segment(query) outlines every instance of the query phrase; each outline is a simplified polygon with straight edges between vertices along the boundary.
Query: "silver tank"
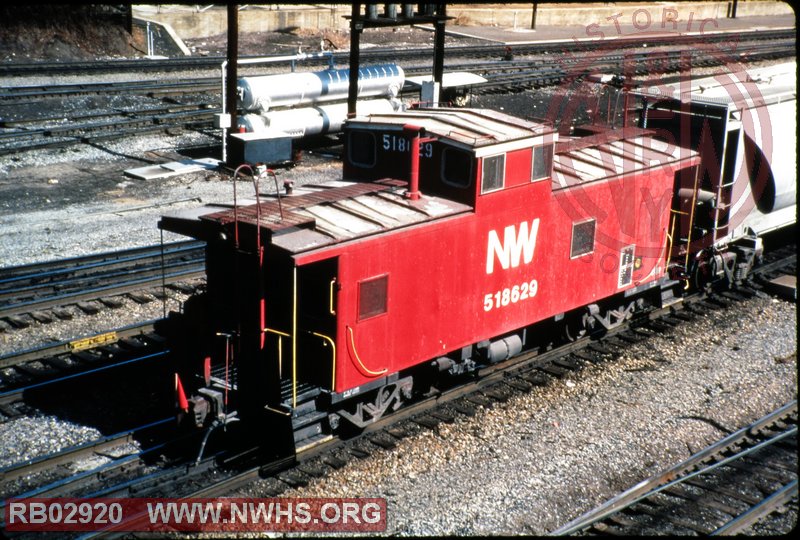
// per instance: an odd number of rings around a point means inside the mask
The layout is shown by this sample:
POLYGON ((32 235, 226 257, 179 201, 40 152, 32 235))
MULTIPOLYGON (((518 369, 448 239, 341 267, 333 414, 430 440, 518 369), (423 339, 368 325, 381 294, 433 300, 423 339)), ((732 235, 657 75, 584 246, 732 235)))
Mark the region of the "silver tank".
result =
MULTIPOLYGON (((308 72, 241 78, 237 81, 237 89, 239 105, 244 111, 265 112, 274 107, 291 107, 329 101, 346 99, 349 91, 349 69, 329 69, 319 72, 308 72)), ((400 66, 393 64, 383 64, 359 69, 358 88, 358 97, 397 97, 404 83, 404 72, 400 66)))
MULTIPOLYGON (((238 118, 237 127, 242 128, 247 132, 281 131, 295 138, 311 135, 334 133, 341 131, 343 124, 347 118, 347 103, 336 103, 255 114, 247 114, 238 118)), ((397 112, 403 105, 397 100, 389 99, 358 101, 356 111, 358 115, 362 115, 397 112)))

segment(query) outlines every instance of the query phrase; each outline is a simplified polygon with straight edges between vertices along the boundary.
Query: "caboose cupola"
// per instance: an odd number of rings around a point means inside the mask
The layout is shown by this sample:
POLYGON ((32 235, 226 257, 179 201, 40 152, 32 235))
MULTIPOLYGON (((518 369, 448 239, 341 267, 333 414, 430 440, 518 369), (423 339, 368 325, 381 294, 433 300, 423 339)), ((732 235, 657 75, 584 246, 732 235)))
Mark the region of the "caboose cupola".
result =
POLYGON ((474 206, 482 195, 552 177, 553 150, 558 134, 546 124, 519 119, 493 111, 438 108, 408 110, 401 113, 357 117, 349 121, 345 127, 344 178, 353 181, 372 181, 385 178, 407 181, 409 197, 413 199, 425 194, 431 194, 474 206))

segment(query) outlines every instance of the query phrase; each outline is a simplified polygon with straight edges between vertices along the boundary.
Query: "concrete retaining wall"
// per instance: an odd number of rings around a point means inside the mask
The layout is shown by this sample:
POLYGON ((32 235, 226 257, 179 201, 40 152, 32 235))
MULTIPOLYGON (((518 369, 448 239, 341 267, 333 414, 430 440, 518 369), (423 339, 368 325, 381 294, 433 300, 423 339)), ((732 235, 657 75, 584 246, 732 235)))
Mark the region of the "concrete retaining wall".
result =
MULTIPOLYGON (((690 15, 695 22, 708 18, 723 18, 727 17, 730 1, 690 2, 679 2, 659 2, 650 4, 615 2, 589 4, 540 4, 537 9, 536 26, 587 26, 594 23, 600 25, 613 24, 615 19, 622 25, 661 25, 662 19, 671 20, 675 17, 669 11, 678 13, 677 21, 689 21, 690 15)), ((448 15, 457 17, 456 24, 467 25, 492 25, 516 28, 530 28, 532 13, 531 5, 510 4, 501 9, 494 9, 468 6, 448 8, 448 15)), ((794 13, 788 3, 776 1, 767 1, 745 2, 739 1, 737 9, 737 17, 764 15, 781 15, 794 13)))
MULTIPOLYGON (((538 4, 536 20, 537 27, 555 25, 586 26, 593 23, 601 25, 612 24, 616 16, 620 24, 644 24, 649 20, 652 25, 660 25, 666 9, 678 11, 678 21, 687 21, 691 14, 694 21, 710 18, 725 18, 728 12, 730 1, 678 2, 644 3, 635 2, 604 2, 580 4, 538 4)), ((239 33, 276 31, 294 27, 348 29, 349 21, 343 17, 350 15, 352 6, 346 4, 286 5, 264 5, 248 6, 239 12, 239 33)), ((223 34, 227 28, 227 9, 223 4, 206 9, 189 5, 134 5, 134 15, 141 18, 162 22, 171 26, 182 39, 199 38, 223 34)), ((447 14, 455 18, 454 24, 497 26, 516 28, 530 28, 532 8, 530 3, 521 4, 448 4, 447 14)), ((767 0, 739 0, 736 17, 794 14, 787 2, 767 0)))

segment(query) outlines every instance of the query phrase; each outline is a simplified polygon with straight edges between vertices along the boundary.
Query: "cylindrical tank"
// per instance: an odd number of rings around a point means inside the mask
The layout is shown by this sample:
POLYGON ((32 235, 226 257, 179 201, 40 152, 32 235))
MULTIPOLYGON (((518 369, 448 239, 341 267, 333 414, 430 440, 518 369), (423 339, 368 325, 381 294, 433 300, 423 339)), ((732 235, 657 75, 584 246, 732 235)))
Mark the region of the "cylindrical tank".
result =
MULTIPOLYGON (((291 107, 335 100, 347 99, 349 88, 349 69, 329 69, 319 72, 309 72, 241 78, 237 81, 237 90, 240 106, 244 111, 265 112, 274 107, 291 107)), ((404 72, 400 66, 392 63, 359 68, 358 97, 397 97, 404 83, 404 72)))
POLYGON ((758 114, 759 109, 753 109, 752 116, 758 125, 758 130, 745 123, 744 150, 744 161, 753 192, 758 194, 757 207, 763 213, 773 212, 796 204, 797 181, 796 170, 797 161, 796 142, 796 100, 789 100, 767 106, 764 113, 758 114), (761 125, 764 117, 771 120, 769 126, 761 125))
MULTIPOLYGON (((340 132, 347 117, 347 103, 338 103, 270 112, 259 114, 248 114, 238 118, 238 127, 244 127, 246 132, 257 132, 271 130, 284 132, 295 138, 312 135, 340 132)), ((403 106, 398 100, 388 99, 358 101, 356 111, 360 115, 397 112, 403 106)))

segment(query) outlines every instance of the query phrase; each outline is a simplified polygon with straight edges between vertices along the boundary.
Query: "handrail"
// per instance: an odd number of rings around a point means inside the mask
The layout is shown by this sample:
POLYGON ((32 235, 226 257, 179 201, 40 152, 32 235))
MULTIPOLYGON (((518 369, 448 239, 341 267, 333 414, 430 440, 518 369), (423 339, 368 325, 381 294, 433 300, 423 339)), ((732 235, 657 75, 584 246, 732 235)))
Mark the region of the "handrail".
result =
POLYGON ((364 365, 359 356, 356 350, 354 340, 354 335, 352 327, 347 326, 348 333, 349 333, 351 348, 357 364, 361 369, 367 376, 376 377, 384 374, 389 370, 386 368, 381 369, 383 370, 377 371, 373 371, 369 369, 364 365))
POLYGON ((328 336, 323 334, 311 331, 311 333, 316 336, 321 338, 331 345, 332 349, 332 370, 331 391, 335 391, 336 369, 336 346, 334 340, 328 336))
POLYGON ((335 277, 330 280, 329 306, 329 311, 331 315, 337 315, 334 307, 334 286, 336 282, 336 278, 335 277))
POLYGON ((278 372, 279 378, 282 377, 282 337, 291 337, 290 334, 273 329, 264 327, 262 331, 268 333, 274 334, 278 336, 278 372))

